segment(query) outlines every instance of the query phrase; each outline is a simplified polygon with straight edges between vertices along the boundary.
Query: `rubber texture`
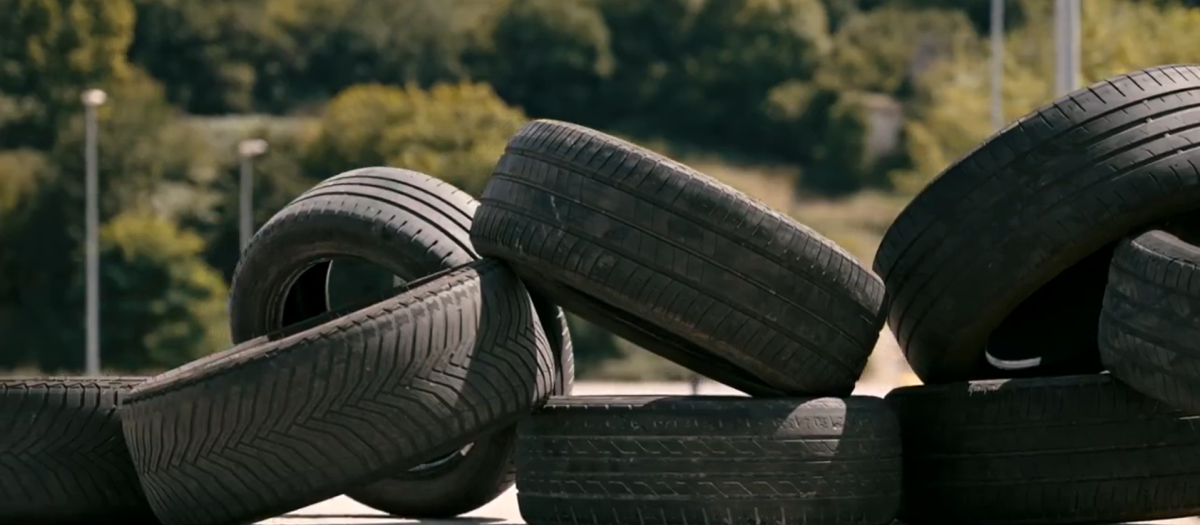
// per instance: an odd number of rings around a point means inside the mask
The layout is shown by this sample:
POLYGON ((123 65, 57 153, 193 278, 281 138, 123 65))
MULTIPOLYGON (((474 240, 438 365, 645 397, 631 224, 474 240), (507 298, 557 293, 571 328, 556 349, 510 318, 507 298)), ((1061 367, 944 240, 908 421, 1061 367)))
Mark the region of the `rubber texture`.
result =
POLYGON ((720 183, 681 164, 624 141, 581 126, 540 119, 524 126, 510 141, 483 194, 470 237, 479 253, 508 260, 528 284, 567 309, 649 350, 732 387, 754 395, 806 394, 833 395, 850 394, 882 329, 883 286, 879 279, 840 248, 811 230, 720 183))
POLYGON ((518 442, 518 500, 522 516, 529 525, 676 525, 713 523, 775 525, 802 523, 881 525, 891 523, 901 500, 901 457, 898 423, 883 399, 870 397, 789 399, 696 396, 688 397, 631 396, 554 398, 541 410, 521 424, 518 442))
POLYGON ((119 398, 142 379, 126 378, 15 378, 0 380, 0 522, 18 524, 89 525, 107 520, 129 525, 158 524, 144 495, 123 436, 118 412, 119 398))
MULTIPOLYGON (((245 341, 326 312, 329 300, 327 286, 331 259, 336 256, 354 257, 409 281, 480 259, 470 243, 469 231, 478 201, 444 181, 414 171, 387 167, 371 167, 349 171, 330 178, 308 190, 275 215, 253 238, 242 257, 231 287, 231 329, 235 343, 245 341)), ((515 427, 473 445, 467 457, 457 458, 434 469, 400 473, 372 485, 350 490, 346 495, 371 507, 398 516, 413 518, 446 518, 469 512, 490 502, 514 484, 513 452, 515 427)), ((534 293, 533 300, 552 348, 559 357, 560 376, 554 394, 570 395, 574 377, 573 346, 565 317, 560 307, 534 293)))
POLYGON ((224 525, 250 523, 322 501, 457 449, 517 422, 549 397, 556 381, 556 361, 530 299, 520 280, 502 262, 483 260, 412 282, 393 298, 353 312, 335 312, 250 341, 148 380, 129 394, 123 410, 124 432, 155 515, 167 525, 224 525))
POLYGON ((1099 340, 1102 357, 1111 374, 1146 395, 1193 414, 1200 414, 1200 274, 1200 214, 1191 214, 1121 242, 1113 259, 1100 322, 1099 340))
POLYGON ((1070 93, 1013 123, 952 165, 916 196, 885 234, 873 266, 889 289, 888 323, 915 372, 927 384, 1003 377, 1092 372, 1101 370, 1096 339, 1108 261, 1102 251, 1135 230, 1200 205, 1200 66, 1162 66, 1122 75, 1070 93), (1010 360, 1040 359, 1040 365, 1022 370, 1003 370, 988 363, 984 349, 1010 360))
POLYGON ((900 420, 903 435, 905 500, 898 518, 903 523, 960 525, 1117 523, 1174 518, 1200 514, 1200 494, 1194 489, 1200 481, 1200 430, 1191 416, 1142 395, 1105 374, 1048 378, 997 380, 895 389, 886 397, 900 420))

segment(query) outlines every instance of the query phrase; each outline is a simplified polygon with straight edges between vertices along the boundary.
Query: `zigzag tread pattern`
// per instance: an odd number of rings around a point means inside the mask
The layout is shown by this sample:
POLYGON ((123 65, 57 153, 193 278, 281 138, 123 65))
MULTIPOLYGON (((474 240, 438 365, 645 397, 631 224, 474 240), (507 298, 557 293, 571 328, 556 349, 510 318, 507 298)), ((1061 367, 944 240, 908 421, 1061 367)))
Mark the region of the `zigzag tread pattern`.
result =
POLYGON ((19 523, 91 524, 107 518, 132 525, 152 524, 155 520, 141 487, 122 434, 118 411, 118 397, 142 380, 133 378, 32 378, 0 380, 0 523, 19 523))
POLYGON ((903 436, 905 501, 898 519, 907 523, 1067 524, 1082 523, 1119 523, 1190 516, 1200 512, 1200 494, 1194 489, 1200 481, 1200 430, 1193 417, 1140 394, 1106 375, 988 381, 896 389, 886 397, 898 416, 903 436))
POLYGON ((659 525, 681 525, 691 522, 736 524, 753 523, 780 525, 791 523, 878 524, 891 523, 900 501, 901 456, 897 422, 881 399, 872 398, 802 400, 794 399, 715 399, 638 396, 613 397, 552 398, 548 405, 520 424, 518 438, 518 499, 522 515, 530 525, 649 523, 659 525))
MULTIPOLYGON (((262 313, 270 310, 257 302, 244 300, 273 286, 262 274, 279 263, 278 245, 305 245, 296 240, 301 237, 347 243, 366 238, 377 260, 415 279, 479 259, 469 241, 469 231, 478 203, 474 198, 442 180, 415 171, 383 167, 369 167, 346 172, 320 182, 277 213, 253 239, 232 286, 235 320, 244 308, 262 325, 262 313), (389 248, 387 256, 375 251, 381 245, 389 248)), ((347 491, 346 496, 389 514, 414 518, 457 516, 482 506, 510 488, 515 478, 512 452, 516 429, 507 440, 475 442, 464 460, 445 463, 435 471, 396 474, 385 481, 347 491), (498 468, 508 471, 496 476, 498 468)), ((551 346, 559 357, 559 380, 554 389, 557 395, 569 395, 574 379, 573 347, 565 316, 558 306, 535 294, 533 299, 551 346)), ((267 326, 242 326, 233 329, 237 341, 269 331, 267 326)))
POLYGON ((635 323, 652 323, 754 374, 773 387, 790 393, 847 394, 860 374, 882 326, 883 287, 877 278, 828 240, 706 176, 627 142, 576 125, 544 120, 528 124, 510 142, 483 195, 471 235, 479 253, 510 260, 528 281, 555 280, 621 310, 635 323))
POLYGON ((873 266, 889 289, 888 324, 918 375, 927 383, 980 379, 986 364, 981 351, 988 335, 1028 296, 1075 263, 1140 226, 1195 207, 1200 201, 1200 131, 1195 119, 1200 112, 1200 67, 1186 65, 1155 67, 1116 77, 1074 92, 1011 124, 939 175, 903 211, 885 234, 873 266))
POLYGON ((461 447, 487 433, 503 428, 541 404, 551 394, 556 374, 555 360, 523 284, 500 262, 482 259, 420 284, 391 299, 282 339, 262 343, 183 374, 164 374, 133 390, 124 403, 124 432, 152 508, 165 525, 221 525, 252 522, 321 501, 461 447))
POLYGON ((1189 412, 1200 413, 1200 349, 1196 343, 1200 338, 1200 248, 1166 231, 1155 229, 1124 240, 1119 244, 1110 266, 1110 273, 1100 320, 1099 344, 1101 356, 1110 373, 1144 394, 1189 412))

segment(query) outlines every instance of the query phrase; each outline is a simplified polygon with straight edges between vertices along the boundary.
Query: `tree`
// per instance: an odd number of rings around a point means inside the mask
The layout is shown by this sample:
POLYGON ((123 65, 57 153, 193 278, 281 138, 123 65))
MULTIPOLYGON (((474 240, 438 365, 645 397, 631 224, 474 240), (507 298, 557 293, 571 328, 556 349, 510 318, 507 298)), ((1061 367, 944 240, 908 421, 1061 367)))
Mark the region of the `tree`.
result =
POLYGON ((602 16, 591 2, 554 0, 508 0, 499 12, 489 33, 481 39, 481 48, 473 50, 475 70, 494 87, 503 99, 521 107, 530 115, 582 121, 596 124, 606 118, 605 112, 588 103, 598 96, 602 85, 612 72, 614 66, 608 29, 602 16))
POLYGON ((699 4, 691 0, 659 0, 652 2, 641 0, 598 0, 597 5, 610 34, 610 45, 616 68, 604 85, 603 111, 615 122, 626 120, 644 121, 662 117, 660 105, 672 97, 670 86, 676 79, 686 75, 685 59, 691 26, 698 11, 699 4))
POLYGON ((509 139, 525 122, 524 114, 501 101, 488 85, 461 83, 437 85, 427 91, 412 85, 402 88, 373 85, 355 86, 342 93, 332 101, 322 117, 317 133, 305 161, 305 172, 324 178, 347 170, 374 165, 389 165, 423 172, 440 178, 472 194, 479 194, 509 139))
POLYGON ((130 371, 172 368, 229 346, 226 324, 227 290, 219 273, 203 262, 204 241, 194 232, 181 229, 170 220, 146 212, 134 211, 120 214, 104 226, 101 232, 102 289, 105 299, 101 312, 103 361, 108 368, 130 371))
POLYGON ((709 0, 703 3, 688 33, 685 58, 686 75, 672 82, 668 122, 675 122, 678 133, 701 133, 710 141, 755 150, 764 138, 760 121, 746 116, 758 114, 769 91, 785 81, 810 80, 820 60, 829 50, 828 17, 820 0, 709 0))
POLYGON ((127 71, 125 54, 133 35, 134 12, 129 0, 0 0, 0 82, 0 148, 31 147, 44 150, 54 142, 56 128, 67 116, 80 110, 80 93, 88 87, 103 87, 122 79, 127 71))

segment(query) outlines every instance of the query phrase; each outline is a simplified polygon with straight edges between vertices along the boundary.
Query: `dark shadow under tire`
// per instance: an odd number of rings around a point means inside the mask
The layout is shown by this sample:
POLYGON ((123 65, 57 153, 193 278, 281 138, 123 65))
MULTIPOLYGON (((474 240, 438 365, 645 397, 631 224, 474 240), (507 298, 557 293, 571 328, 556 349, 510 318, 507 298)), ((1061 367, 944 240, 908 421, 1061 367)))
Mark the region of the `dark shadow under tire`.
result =
POLYGON ((158 523, 145 497, 122 432, 118 412, 119 398, 143 380, 119 378, 31 378, 27 379, 0 379, 0 524, 88 525, 107 522, 129 525, 152 525, 158 523))
POLYGON ((828 398, 663 397, 647 396, 552 398, 549 404, 519 425, 517 495, 522 517, 531 525, 683 525, 707 523, 777 525, 816 523, 828 525, 883 525, 892 523, 901 500, 901 455, 898 423, 882 399, 872 397, 828 398))
POLYGON ((1068 94, 1013 123, 948 168, 913 199, 885 234, 873 266, 888 288, 888 322, 915 373, 927 384, 990 378, 1100 372, 1101 367, 1096 336, 1112 245, 1126 234, 1200 205, 1200 66, 1163 66, 1121 75, 1068 94))
POLYGON ((325 500, 458 450, 517 423, 549 398, 556 381, 556 360, 524 284, 500 261, 481 260, 410 283, 395 297, 352 312, 334 312, 255 339, 147 380, 129 393, 122 407, 123 428, 137 470, 155 514, 168 525, 218 525, 253 522, 325 500))
POLYGON ((484 192, 470 236, 477 251, 509 261, 528 284, 566 308, 651 351, 733 387, 754 395, 807 394, 834 395, 850 394, 882 329, 883 286, 878 278, 831 242, 796 222, 690 168, 632 144, 588 128, 555 121, 539 120, 526 125, 511 139, 484 192))
POLYGON ((1121 241, 1113 259, 1100 322, 1099 342, 1102 357, 1111 374, 1143 393, 1170 405, 1194 414, 1200 414, 1200 213, 1174 219, 1156 228, 1121 241))
POLYGON ((899 419, 903 435, 904 499, 899 520, 907 524, 1054 525, 1085 523, 1126 523, 1200 515, 1200 431, 1192 416, 1146 397, 1105 374, 1048 378, 997 380, 896 389, 886 397, 899 419))
MULTIPOLYGON (((319 183, 276 214, 254 237, 238 267, 231 290, 232 334, 238 343, 327 312, 330 302, 329 277, 334 258, 350 257, 393 274, 403 280, 413 280, 479 259, 469 240, 469 230, 478 203, 469 195, 442 181, 414 171, 380 166, 349 171, 319 183)), ((516 431, 510 427, 473 445, 465 455, 458 451, 442 458, 430 458, 436 465, 396 474, 378 483, 348 491, 347 496, 369 506, 397 516, 412 518, 446 518, 469 512, 489 502, 513 485, 512 446, 516 431)), ((560 375, 554 391, 559 395, 570 394, 574 376, 573 347, 563 311, 536 293, 532 296, 552 349, 558 354, 560 375)), ((376 292, 386 294, 389 287, 383 283, 376 292)))

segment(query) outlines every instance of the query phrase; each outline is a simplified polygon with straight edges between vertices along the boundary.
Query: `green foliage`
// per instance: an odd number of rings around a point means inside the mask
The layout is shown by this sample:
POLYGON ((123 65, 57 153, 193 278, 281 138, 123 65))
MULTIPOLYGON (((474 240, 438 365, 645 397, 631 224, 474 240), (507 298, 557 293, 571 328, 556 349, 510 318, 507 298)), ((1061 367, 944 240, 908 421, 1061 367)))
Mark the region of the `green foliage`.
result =
POLYGON ((474 51, 477 72, 492 85, 504 99, 524 108, 527 113, 536 116, 553 116, 573 120, 602 117, 589 102, 597 96, 603 83, 612 72, 614 67, 608 28, 598 9, 591 2, 553 0, 506 0, 505 8, 498 13, 489 34, 483 36, 481 48, 474 51))
POLYGON ((101 313, 101 346, 106 367, 122 370, 139 370, 145 368, 171 368, 221 349, 229 344, 226 326, 227 289, 219 273, 203 262, 204 241, 194 232, 181 229, 171 221, 156 215, 135 211, 122 213, 104 226, 100 232, 103 306, 101 313))
POLYGON ((127 69, 125 54, 133 34, 134 12, 129 0, 0 0, 0 82, 0 147, 11 148, 25 146, 44 148, 53 142, 55 129, 65 115, 81 108, 80 95, 85 88, 105 86, 123 77, 127 69))
POLYGON ((320 127, 306 158, 305 165, 309 172, 325 177, 360 167, 378 165, 400 166, 436 176, 478 196, 509 138, 524 124, 525 118, 519 110, 507 106, 486 84, 437 85, 427 91, 414 86, 398 88, 375 85, 351 87, 332 101, 321 120, 320 127))
POLYGON ((214 113, 230 111, 247 111, 253 107, 253 95, 256 79, 253 49, 260 36, 265 18, 263 0, 134 0, 137 16, 135 38, 129 51, 130 60, 166 84, 168 99, 195 113, 214 113))

